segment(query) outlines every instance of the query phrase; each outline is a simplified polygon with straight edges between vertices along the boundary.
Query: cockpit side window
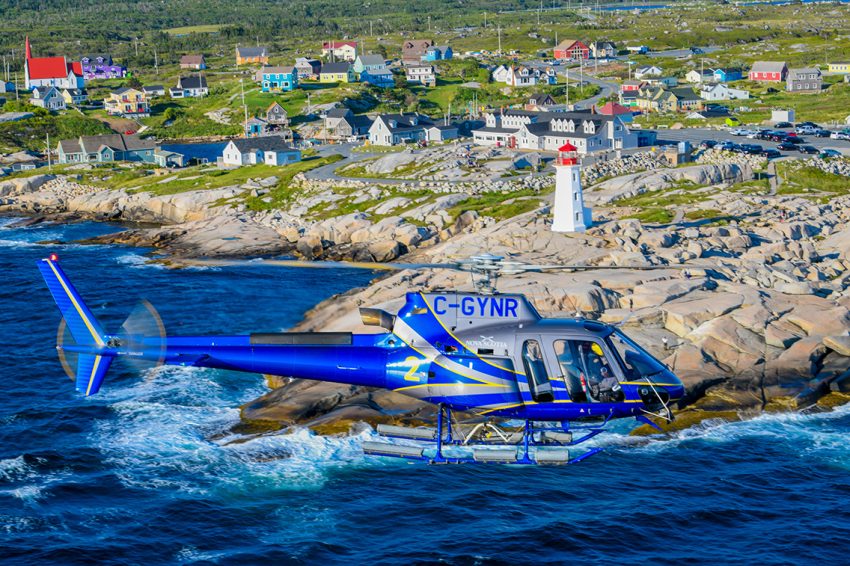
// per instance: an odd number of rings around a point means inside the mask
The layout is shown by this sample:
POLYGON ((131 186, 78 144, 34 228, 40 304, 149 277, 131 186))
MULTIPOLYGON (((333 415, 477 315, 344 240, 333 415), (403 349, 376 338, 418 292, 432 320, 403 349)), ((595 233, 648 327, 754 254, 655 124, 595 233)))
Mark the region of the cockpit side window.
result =
POLYGON ((664 371, 666 367, 651 355, 627 337, 617 330, 607 339, 621 360, 621 365, 625 376, 628 381, 632 381, 653 376, 664 371))
POLYGON ((571 398, 576 402, 599 401, 609 402, 622 396, 618 380, 603 350, 599 344, 593 341, 581 340, 556 340, 554 343, 555 353, 571 398))
POLYGON ((523 364, 528 381, 529 388, 533 399, 538 402, 550 402, 554 400, 553 390, 545 366, 542 350, 540 344, 537 340, 526 340, 523 345, 522 353, 523 364))

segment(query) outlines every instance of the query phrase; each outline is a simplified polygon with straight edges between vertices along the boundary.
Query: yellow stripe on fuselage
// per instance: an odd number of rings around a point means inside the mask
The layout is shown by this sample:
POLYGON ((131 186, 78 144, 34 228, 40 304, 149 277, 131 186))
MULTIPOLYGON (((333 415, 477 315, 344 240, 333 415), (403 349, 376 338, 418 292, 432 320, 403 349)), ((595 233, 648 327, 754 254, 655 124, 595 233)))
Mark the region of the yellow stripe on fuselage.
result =
POLYGON ((428 387, 490 387, 503 388, 508 386, 495 385, 487 383, 466 383, 456 382, 458 383, 440 384, 424 384, 401 387, 392 391, 398 392, 413 389, 428 387))
POLYGON ((85 315, 82 309, 78 303, 51 261, 47 260, 48 264, 65 291, 80 316, 97 344, 101 346, 105 345, 101 338, 94 329, 92 324, 85 315))
MULTIPOLYGON (((510 385, 503 385, 490 382, 462 373, 437 361, 436 357, 432 359, 428 355, 421 351, 411 344, 407 342, 404 338, 397 333, 393 332, 394 335, 406 345, 432 363, 434 363, 450 372, 472 380, 478 383, 495 387, 504 388, 508 388, 510 385)), ((438 351, 437 356, 441 355, 438 351)))
MULTIPOLYGON (((473 352, 473 350, 470 348, 444 325, 438 315, 437 315, 429 304, 423 293, 420 292, 424 303, 431 314, 445 331, 467 350, 473 352)), ((482 357, 476 352, 474 352, 475 356, 482 361, 487 364, 498 369, 519 375, 525 376, 525 374, 514 369, 506 368, 492 362, 482 357)))

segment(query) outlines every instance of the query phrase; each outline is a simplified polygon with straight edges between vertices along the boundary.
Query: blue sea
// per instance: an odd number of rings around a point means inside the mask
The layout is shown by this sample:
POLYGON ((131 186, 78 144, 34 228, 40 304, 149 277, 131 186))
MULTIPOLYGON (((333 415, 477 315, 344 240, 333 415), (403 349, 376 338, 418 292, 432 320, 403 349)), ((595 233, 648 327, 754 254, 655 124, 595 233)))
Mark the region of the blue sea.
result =
POLYGON ((171 334, 275 331, 291 327, 317 301, 369 281, 370 274, 316 270, 167 269, 145 263, 144 250, 108 246, 38 245, 45 240, 69 241, 120 229, 116 226, 85 224, 10 229, 0 218, 0 340, 4 359, 0 397, 0 563, 5 564, 343 564, 567 564, 847 564, 850 547, 850 409, 823 414, 766 416, 742 423, 711 422, 672 437, 642 440, 626 436, 631 423, 622 422, 600 442, 607 450, 577 465, 560 468, 437 466, 364 457, 359 444, 371 435, 326 439, 306 432, 266 435, 236 444, 229 428, 239 421, 238 406, 266 392, 262 376, 193 368, 134 369, 114 366, 100 395, 85 399, 76 394, 60 366, 54 349, 59 316, 33 262, 53 251, 107 330, 116 330, 139 298, 154 302, 171 334))

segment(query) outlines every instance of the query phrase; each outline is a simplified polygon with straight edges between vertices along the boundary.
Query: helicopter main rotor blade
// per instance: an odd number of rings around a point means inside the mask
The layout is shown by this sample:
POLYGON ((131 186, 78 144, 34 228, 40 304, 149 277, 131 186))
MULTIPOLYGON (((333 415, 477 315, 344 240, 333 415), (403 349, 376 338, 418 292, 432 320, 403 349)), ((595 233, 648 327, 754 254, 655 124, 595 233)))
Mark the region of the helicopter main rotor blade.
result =
POLYGON ((465 270, 460 263, 390 263, 368 262, 326 261, 291 260, 282 259, 258 260, 213 260, 185 259, 180 262, 192 266, 241 266, 258 267, 267 266, 324 269, 358 269, 382 271, 389 271, 441 269, 465 270))

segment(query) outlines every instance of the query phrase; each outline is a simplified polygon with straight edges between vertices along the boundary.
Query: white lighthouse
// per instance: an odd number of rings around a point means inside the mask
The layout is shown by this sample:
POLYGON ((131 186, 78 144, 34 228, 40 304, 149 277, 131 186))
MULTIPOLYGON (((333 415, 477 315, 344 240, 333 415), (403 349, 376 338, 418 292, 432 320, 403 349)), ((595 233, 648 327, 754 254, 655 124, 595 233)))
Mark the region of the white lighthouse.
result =
POLYGON ((592 225, 591 210, 584 206, 581 184, 580 169, 576 147, 568 142, 560 148, 555 162, 556 176, 556 187, 554 205, 554 216, 552 230, 558 232, 583 232, 592 225))

